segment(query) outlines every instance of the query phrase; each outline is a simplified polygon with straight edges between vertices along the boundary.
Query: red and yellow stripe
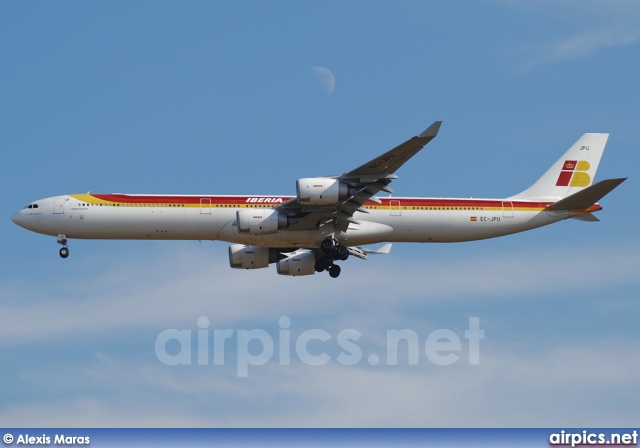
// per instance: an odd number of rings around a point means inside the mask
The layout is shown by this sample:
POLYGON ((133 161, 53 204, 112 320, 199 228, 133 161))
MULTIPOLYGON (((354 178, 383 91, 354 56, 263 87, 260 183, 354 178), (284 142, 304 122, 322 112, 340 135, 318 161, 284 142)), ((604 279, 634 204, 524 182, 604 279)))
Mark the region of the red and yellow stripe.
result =
MULTIPOLYGON (((149 207, 176 207, 247 208, 259 208, 276 206, 294 198, 289 196, 217 196, 177 195, 140 195, 118 194, 72 194, 71 197, 82 203, 102 206, 149 207)), ((544 211, 551 202, 522 201, 507 201, 487 199, 449 199, 427 198, 410 198, 394 197, 392 198, 380 198, 381 204, 370 202, 365 204, 366 209, 381 210, 463 210, 503 211, 505 207, 514 211, 532 211, 537 212, 544 211)), ((602 209, 598 203, 578 211, 582 212, 593 212, 602 209)))

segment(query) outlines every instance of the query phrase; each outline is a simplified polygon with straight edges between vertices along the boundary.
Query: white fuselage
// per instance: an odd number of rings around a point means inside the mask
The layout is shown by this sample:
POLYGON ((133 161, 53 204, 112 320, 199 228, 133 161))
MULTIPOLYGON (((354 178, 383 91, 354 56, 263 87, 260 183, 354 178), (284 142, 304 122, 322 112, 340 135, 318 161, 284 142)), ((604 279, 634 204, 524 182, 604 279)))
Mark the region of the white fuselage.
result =
POLYGON ((380 199, 382 203, 369 202, 364 206, 368 213, 356 212, 353 217, 360 224, 351 224, 346 232, 335 231, 332 226, 320 226, 313 230, 282 229, 266 235, 239 233, 236 220, 236 211, 247 208, 261 209, 274 207, 292 198, 287 196, 197 196, 103 195, 82 194, 53 197, 36 201, 13 216, 14 222, 31 231, 54 236, 63 235, 71 239, 221 240, 226 242, 277 248, 316 247, 331 234, 346 247, 384 242, 455 242, 485 239, 520 232, 553 223, 573 216, 567 212, 554 212, 544 209, 549 203, 529 201, 508 201, 500 199, 445 199, 392 197, 380 199))

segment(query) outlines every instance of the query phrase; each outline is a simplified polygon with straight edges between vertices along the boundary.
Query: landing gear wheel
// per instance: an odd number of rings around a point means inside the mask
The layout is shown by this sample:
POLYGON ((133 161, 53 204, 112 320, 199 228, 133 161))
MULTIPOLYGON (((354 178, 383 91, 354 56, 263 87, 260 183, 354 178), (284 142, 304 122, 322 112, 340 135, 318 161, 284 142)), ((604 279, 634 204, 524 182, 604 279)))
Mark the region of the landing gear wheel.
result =
POLYGON ((325 270, 330 266, 330 262, 326 262, 328 261, 323 259, 318 259, 315 263, 315 271, 317 272, 321 272, 325 270))
POLYGON ((328 252, 332 250, 334 245, 333 240, 330 238, 326 238, 328 239, 323 240, 321 244, 320 249, 324 252, 328 252))
POLYGON ((329 275, 333 278, 337 278, 340 274, 341 270, 340 266, 333 264, 329 269, 329 275))
POLYGON ((349 255, 349 251, 347 247, 341 244, 339 244, 336 248, 335 250, 336 254, 336 258, 343 261, 348 259, 349 255))
POLYGON ((59 253, 61 258, 65 259, 66 258, 69 256, 69 249, 66 247, 64 247, 60 249, 59 253))

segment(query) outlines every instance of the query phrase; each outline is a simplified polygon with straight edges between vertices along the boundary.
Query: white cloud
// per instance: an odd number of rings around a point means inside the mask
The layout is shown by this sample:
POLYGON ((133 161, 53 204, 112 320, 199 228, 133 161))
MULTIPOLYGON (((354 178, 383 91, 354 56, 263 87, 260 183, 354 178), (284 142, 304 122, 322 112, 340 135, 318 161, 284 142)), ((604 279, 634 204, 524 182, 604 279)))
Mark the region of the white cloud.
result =
POLYGON ((323 275, 295 278, 277 276, 273 268, 253 271, 230 271, 222 251, 189 250, 125 256, 102 272, 89 268, 77 273, 76 280, 45 289, 5 285, 0 313, 0 339, 5 353, 19 354, 20 364, 9 364, 3 378, 4 387, 28 391, 27 396, 6 399, 0 407, 0 418, 8 426, 587 426, 632 426, 638 403, 636 375, 640 362, 633 349, 638 341, 596 331, 579 341, 563 340, 560 335, 543 334, 537 339, 507 340, 493 331, 482 342, 480 366, 468 366, 463 351, 460 362, 447 368, 430 364, 422 353, 419 366, 367 366, 368 353, 384 353, 386 328, 414 328, 424 343, 425 333, 442 326, 442 317, 433 314, 433 304, 457 309, 462 319, 456 330, 461 336, 471 304, 503 303, 513 309, 503 317, 516 319, 523 310, 513 304, 535 301, 554 316, 555 304, 565 296, 581 294, 586 301, 598 300, 602 292, 625 286, 637 287, 640 258, 637 241, 614 245, 517 251, 510 254, 495 251, 446 260, 402 259, 398 253, 368 261, 348 260, 342 277, 335 280, 323 275), (355 328, 362 332, 363 361, 353 368, 333 362, 317 367, 304 365, 292 357, 292 366, 279 366, 276 361, 250 369, 248 378, 238 378, 234 355, 227 358, 225 366, 166 366, 154 358, 154 337, 165 328, 197 330, 196 319, 203 314, 211 319, 211 329, 239 329, 264 328, 276 336, 280 315, 292 318, 292 333, 320 327, 334 336, 342 329, 355 328), (69 356, 57 361, 23 362, 60 345, 69 356), (87 359, 86 351, 94 344, 97 351, 87 359))
POLYGON ((349 427, 384 427, 565 426, 574 427, 597 426, 633 426, 639 397, 636 385, 640 359, 621 347, 629 346, 623 341, 605 340, 596 345, 571 345, 547 350, 537 355, 501 349, 487 351, 480 366, 457 365, 446 367, 429 365, 370 368, 340 366, 334 363, 316 367, 302 365, 280 366, 272 364, 257 368, 249 378, 235 379, 228 371, 199 366, 179 368, 111 360, 106 364, 98 361, 89 369, 45 375, 51 389, 66 389, 70 382, 83 384, 86 389, 100 392, 73 394, 62 402, 42 400, 35 403, 12 404, 0 410, 0 418, 8 426, 109 426, 304 427, 308 426, 349 427))
POLYGON ((598 51, 608 48, 630 45, 640 41, 640 32, 636 29, 606 29, 584 34, 579 34, 554 43, 549 44, 540 48, 535 52, 539 54, 527 63, 525 68, 529 69, 539 65, 557 63, 590 56, 598 51))
POLYGON ((5 302, 0 308, 0 346, 8 347, 78 335, 98 335, 128 329, 153 328, 192 328, 200 315, 212 318, 211 327, 268 321, 274 326, 280 316, 287 315, 324 325, 338 317, 364 319, 360 310, 372 308, 379 310, 383 316, 394 315, 397 305, 410 306, 426 302, 433 303, 482 297, 488 300, 511 300, 533 294, 552 299, 561 291, 588 291, 637 282, 637 267, 640 263, 640 252, 632 249, 638 245, 631 242, 623 247, 594 246, 572 250, 569 259, 565 247, 545 251, 529 250, 510 254, 488 253, 445 261, 421 259, 419 263, 413 260, 400 260, 393 254, 372 261, 350 260, 345 264, 344 274, 336 281, 325 275, 292 278, 277 275, 273 267, 251 271, 230 270, 221 250, 213 254, 198 250, 133 256, 108 268, 108 273, 81 272, 73 282, 64 282, 54 288, 47 284, 37 287, 22 285, 6 286, 2 292, 5 302))
POLYGON ((605 2, 594 0, 579 0, 559 2, 551 1, 530 2, 515 0, 495 0, 509 8, 522 11, 526 14, 538 16, 548 25, 543 25, 535 35, 536 41, 526 48, 521 48, 520 53, 528 56, 528 61, 522 65, 522 70, 528 70, 537 66, 562 62, 587 57, 605 49, 635 44, 640 41, 640 34, 637 24, 640 19, 640 3, 632 0, 613 0, 605 2))

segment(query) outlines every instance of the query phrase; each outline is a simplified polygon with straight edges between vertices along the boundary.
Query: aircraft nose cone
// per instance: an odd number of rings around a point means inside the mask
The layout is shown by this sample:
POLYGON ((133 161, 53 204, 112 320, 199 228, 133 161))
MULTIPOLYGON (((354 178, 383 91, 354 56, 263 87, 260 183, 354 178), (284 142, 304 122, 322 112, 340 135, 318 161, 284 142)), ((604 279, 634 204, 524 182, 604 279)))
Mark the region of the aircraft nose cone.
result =
POLYGON ((20 213, 18 212, 13 215, 11 219, 15 224, 20 225, 20 213))

